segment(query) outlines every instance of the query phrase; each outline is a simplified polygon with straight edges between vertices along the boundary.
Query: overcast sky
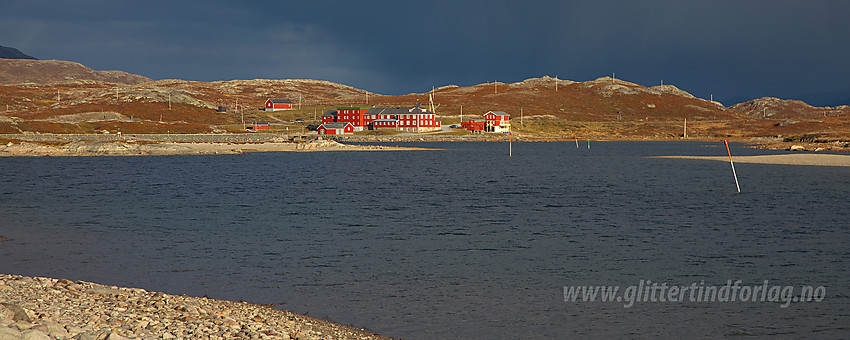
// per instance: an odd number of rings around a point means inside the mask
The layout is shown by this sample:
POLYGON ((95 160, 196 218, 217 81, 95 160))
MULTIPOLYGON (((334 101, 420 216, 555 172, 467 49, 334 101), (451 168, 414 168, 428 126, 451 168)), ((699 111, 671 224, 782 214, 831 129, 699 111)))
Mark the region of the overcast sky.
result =
POLYGON ((22 1, 0 0, 0 45, 14 47, 38 59, 72 60, 98 70, 122 70, 156 79, 173 78, 202 81, 265 78, 271 79, 302 78, 329 80, 383 94, 406 94, 451 84, 466 86, 490 81, 511 82, 547 75, 581 82, 616 73, 617 78, 648 86, 671 83, 702 98, 748 99, 766 96, 801 98, 815 93, 836 92, 816 105, 850 96, 850 1, 717 0, 703 1, 602 0, 590 1, 493 1, 436 0, 422 1, 351 1, 329 0, 299 1, 144 1, 90 0, 22 1))

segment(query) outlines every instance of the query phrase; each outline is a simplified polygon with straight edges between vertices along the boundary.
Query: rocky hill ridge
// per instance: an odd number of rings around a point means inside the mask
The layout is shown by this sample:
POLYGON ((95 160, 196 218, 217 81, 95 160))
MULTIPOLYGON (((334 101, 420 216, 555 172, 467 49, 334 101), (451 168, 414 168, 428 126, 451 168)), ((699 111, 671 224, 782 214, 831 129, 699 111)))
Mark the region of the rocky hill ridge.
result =
POLYGON ((31 83, 42 84, 54 82, 69 82, 85 80, 124 84, 138 84, 151 81, 149 78, 121 71, 96 71, 79 63, 67 61, 53 60, 11 59, 0 59, 0 84, 8 84, 31 83))

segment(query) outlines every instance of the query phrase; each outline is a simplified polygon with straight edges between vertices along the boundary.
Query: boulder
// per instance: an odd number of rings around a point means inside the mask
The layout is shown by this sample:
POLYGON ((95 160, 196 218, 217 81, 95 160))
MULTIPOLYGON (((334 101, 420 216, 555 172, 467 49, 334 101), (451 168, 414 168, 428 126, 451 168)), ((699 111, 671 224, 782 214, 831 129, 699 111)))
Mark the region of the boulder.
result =
POLYGON ((21 339, 21 333, 18 331, 14 329, 6 327, 0 327, 0 340, 17 340, 21 339))
POLYGON ((29 317, 24 309, 16 305, 8 303, 0 303, 0 318, 10 319, 17 322, 24 322, 31 323, 33 320, 29 317))

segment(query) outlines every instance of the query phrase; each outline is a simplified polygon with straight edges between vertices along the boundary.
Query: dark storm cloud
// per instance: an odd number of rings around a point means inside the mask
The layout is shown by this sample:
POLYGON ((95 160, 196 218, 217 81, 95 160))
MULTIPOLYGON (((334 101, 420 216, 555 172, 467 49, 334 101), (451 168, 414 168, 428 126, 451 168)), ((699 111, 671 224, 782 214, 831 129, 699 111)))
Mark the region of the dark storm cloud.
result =
POLYGON ((203 80, 266 78, 311 78, 335 81, 386 94, 421 92, 446 84, 469 85, 490 81, 510 82, 545 75, 580 81, 616 73, 619 78, 650 86, 664 81, 706 98, 713 94, 715 98, 775 96, 786 97, 817 92, 850 90, 843 80, 850 78, 850 47, 845 40, 850 34, 850 26, 845 19, 850 12, 850 1, 524 1, 440 1, 417 2, 395 1, 315 1, 307 2, 153 1, 149 2, 90 1, 38 1, 0 4, 0 44, 16 47, 35 57, 77 61, 97 69, 119 69, 152 77, 203 80))

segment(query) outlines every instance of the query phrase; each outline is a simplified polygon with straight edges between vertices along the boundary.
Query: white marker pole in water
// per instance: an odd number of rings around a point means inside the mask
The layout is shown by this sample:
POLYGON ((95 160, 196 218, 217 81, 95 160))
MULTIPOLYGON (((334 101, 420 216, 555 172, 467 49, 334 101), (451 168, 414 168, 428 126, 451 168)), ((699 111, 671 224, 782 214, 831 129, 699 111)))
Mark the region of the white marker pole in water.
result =
POLYGON ((734 166, 734 164, 732 161, 731 153, 729 150, 729 144, 728 140, 724 140, 724 142, 726 146, 728 155, 729 155, 730 163, 738 192, 740 193, 741 192, 738 181, 734 166))
POLYGON ((513 156, 512 155, 512 133, 509 132, 509 157, 513 156))
POLYGON ((574 134, 575 139, 576 147, 579 148, 579 145, 577 139, 577 134, 574 134))

